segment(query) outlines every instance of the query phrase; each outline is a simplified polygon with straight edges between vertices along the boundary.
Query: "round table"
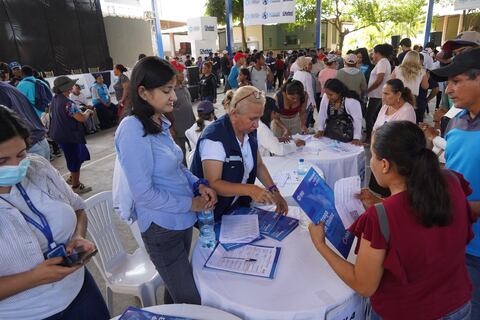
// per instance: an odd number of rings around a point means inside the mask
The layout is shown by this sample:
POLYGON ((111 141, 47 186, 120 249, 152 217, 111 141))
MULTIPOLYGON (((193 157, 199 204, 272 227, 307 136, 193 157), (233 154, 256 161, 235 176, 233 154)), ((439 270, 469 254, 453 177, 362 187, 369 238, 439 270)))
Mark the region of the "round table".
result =
POLYGON ((359 175, 364 183, 365 179, 365 155, 364 148, 350 143, 343 143, 324 137, 317 139, 312 136, 303 136, 307 144, 296 152, 287 155, 284 157, 296 160, 303 158, 305 161, 315 165, 323 171, 327 184, 333 189, 336 181, 342 178, 359 175))
MULTIPOLYGON (((292 196, 301 181, 296 172, 298 165, 298 160, 296 159, 284 157, 273 156, 271 157, 261 157, 266 166, 271 176, 288 205, 295 206, 299 205, 294 200, 292 196)), ((307 161, 306 164, 307 170, 312 166, 323 179, 324 177, 324 173, 319 167, 312 163, 307 161)), ((257 179, 255 183, 258 185, 263 186, 261 182, 257 179)))
MULTIPOLYGON (((266 320, 271 319, 281 320, 286 319, 320 319, 324 320, 327 312, 353 299, 361 299, 334 272, 313 246, 308 231, 299 226, 281 242, 267 238, 254 244, 282 247, 274 279, 267 279, 204 268, 204 265, 212 250, 202 248, 198 243, 194 249, 192 259, 192 264, 195 281, 202 299, 202 304, 207 305, 227 311, 244 319, 266 320)), ((353 249, 349 257, 349 261, 354 261, 353 249)))
MULTIPOLYGON (((240 320, 240 318, 221 310, 216 309, 211 307, 187 304, 169 304, 165 305, 160 305, 143 308, 145 310, 155 313, 170 316, 183 317, 188 318, 192 318, 196 320, 240 320)), ((115 317, 110 320, 117 320, 121 317, 119 316, 115 317)))

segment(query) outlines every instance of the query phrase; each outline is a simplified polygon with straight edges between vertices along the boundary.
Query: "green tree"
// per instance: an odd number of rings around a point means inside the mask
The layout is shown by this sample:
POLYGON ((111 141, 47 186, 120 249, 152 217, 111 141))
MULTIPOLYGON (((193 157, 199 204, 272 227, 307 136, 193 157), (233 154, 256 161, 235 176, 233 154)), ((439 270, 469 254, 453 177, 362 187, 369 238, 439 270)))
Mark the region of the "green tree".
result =
MULTIPOLYGON (((226 24, 226 15, 225 0, 207 0, 206 4, 205 6, 206 10, 205 14, 209 16, 217 17, 218 23, 221 24, 226 24)), ((238 22, 241 29, 242 39, 242 49, 246 50, 247 46, 246 39, 245 27, 243 22, 244 16, 243 4, 243 0, 232 0, 232 14, 234 22, 238 22)))
MULTIPOLYGON (((335 29, 338 33, 338 38, 337 49, 342 50, 345 38, 350 33, 374 26, 377 30, 381 31, 384 23, 391 23, 408 26, 418 23, 419 19, 423 19, 424 15, 423 8, 426 4, 426 0, 407 0, 399 1, 369 0, 324 0, 322 3, 322 18, 331 21, 335 29), (353 24, 353 27, 344 27, 345 23, 353 24)), ((296 25, 303 25, 315 22, 316 14, 316 0, 296 0, 296 25)))

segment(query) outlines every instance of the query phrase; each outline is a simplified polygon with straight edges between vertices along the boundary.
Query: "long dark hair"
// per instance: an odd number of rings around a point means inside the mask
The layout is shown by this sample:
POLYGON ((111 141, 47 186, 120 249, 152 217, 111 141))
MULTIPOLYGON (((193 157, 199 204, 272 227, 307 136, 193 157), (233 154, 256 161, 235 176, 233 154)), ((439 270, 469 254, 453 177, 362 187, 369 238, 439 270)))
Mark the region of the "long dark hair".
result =
POLYGON ((287 94, 290 95, 299 95, 301 104, 305 102, 306 97, 305 96, 305 90, 303 85, 300 81, 289 78, 283 85, 281 89, 282 92, 287 94))
POLYGON ((130 84, 130 94, 132 98, 132 104, 133 106, 131 114, 137 117, 141 122, 144 128, 145 136, 149 134, 157 134, 162 131, 162 127, 153 121, 152 117, 154 114, 154 108, 138 94, 138 88, 143 85, 148 91, 165 85, 172 80, 176 73, 171 64, 165 60, 154 56, 150 56, 144 58, 137 62, 132 72, 130 84))
POLYGON ((264 112, 261 118, 261 120, 266 126, 270 128, 271 120, 272 120, 271 116, 272 112, 275 112, 280 113, 280 110, 278 106, 276 101, 272 98, 270 97, 266 97, 265 102, 264 112))
POLYGON ((5 106, 0 105, 0 127, 2 128, 0 131, 0 144, 11 139, 18 136, 22 138, 25 142, 28 148, 30 145, 30 133, 28 127, 22 118, 19 117, 17 113, 5 106))
POLYGON ((355 91, 349 90, 347 86, 341 81, 337 79, 333 78, 328 80, 327 80, 325 84, 324 85, 324 89, 328 89, 338 94, 343 98, 351 98, 355 99, 360 102, 361 101, 359 96, 355 91))
POLYGON ((124 65, 120 64, 116 64, 114 68, 118 70, 122 73, 126 72, 128 71, 126 67, 124 65))
POLYGON ((360 54, 362 57, 362 64, 369 65, 367 66, 373 67, 373 65, 370 59, 368 52, 366 48, 357 48, 359 49, 355 50, 355 54, 360 54))
POLYGON ((444 177, 437 157, 434 152, 426 147, 426 139, 421 129, 416 125, 408 121, 393 121, 385 124, 376 130, 372 146, 376 154, 378 159, 385 159, 395 164, 398 174, 406 178, 407 193, 413 208, 413 212, 419 223, 426 227, 439 226, 445 226, 451 223, 453 215, 446 179, 444 177))
POLYGON ((198 113, 198 118, 196 122, 198 129, 197 128, 196 132, 201 132, 204 130, 205 126, 205 121, 211 120, 210 119, 211 115, 216 113, 215 112, 213 109, 213 111, 206 113, 198 113))
POLYGON ((415 105, 414 98, 413 94, 409 88, 404 86, 403 82, 399 79, 391 79, 386 82, 386 85, 389 85, 394 93, 396 93, 400 92, 401 94, 401 98, 405 101, 409 103, 413 106, 415 105))

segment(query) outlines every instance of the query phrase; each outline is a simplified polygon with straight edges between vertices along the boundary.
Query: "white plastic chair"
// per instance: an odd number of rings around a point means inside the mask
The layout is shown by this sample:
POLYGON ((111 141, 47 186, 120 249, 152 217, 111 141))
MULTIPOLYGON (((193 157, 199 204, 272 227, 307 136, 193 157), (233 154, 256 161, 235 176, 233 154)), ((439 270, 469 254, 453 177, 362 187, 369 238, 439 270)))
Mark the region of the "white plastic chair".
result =
POLYGON ((87 232, 96 244, 98 251, 98 255, 92 258, 100 271, 106 283, 107 306, 111 312, 113 305, 113 292, 133 295, 139 297, 143 307, 156 305, 156 289, 162 285, 163 281, 154 266, 142 245, 132 254, 128 254, 121 243, 117 230, 112 219, 113 208, 112 203, 112 191, 106 191, 95 195, 86 200, 88 221, 88 225, 87 232))

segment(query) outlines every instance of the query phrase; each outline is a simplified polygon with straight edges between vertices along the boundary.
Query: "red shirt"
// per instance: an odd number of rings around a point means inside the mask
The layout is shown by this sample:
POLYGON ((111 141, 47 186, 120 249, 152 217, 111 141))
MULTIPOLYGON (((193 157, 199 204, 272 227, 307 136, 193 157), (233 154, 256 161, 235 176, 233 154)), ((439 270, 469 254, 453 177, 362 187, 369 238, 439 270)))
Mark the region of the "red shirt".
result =
MULTIPOLYGON (((386 320, 395 319, 403 320, 426 319, 437 319, 459 308, 471 299, 472 287, 466 268, 465 248, 473 236, 471 225, 476 219, 465 197, 471 193, 468 182, 458 173, 458 180, 452 175, 447 175, 452 208, 454 214, 452 222, 449 226, 425 228, 414 217, 408 196, 406 192, 396 194, 384 200, 390 231, 388 250, 383 264, 384 272, 379 287, 371 298, 373 309, 386 320)), ((358 237, 362 236, 371 242, 371 247, 377 249, 387 249, 387 245, 380 229, 375 207, 371 207, 349 228, 358 237)), ((358 241, 356 252, 358 251, 360 241, 358 241)))

